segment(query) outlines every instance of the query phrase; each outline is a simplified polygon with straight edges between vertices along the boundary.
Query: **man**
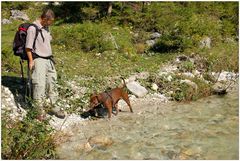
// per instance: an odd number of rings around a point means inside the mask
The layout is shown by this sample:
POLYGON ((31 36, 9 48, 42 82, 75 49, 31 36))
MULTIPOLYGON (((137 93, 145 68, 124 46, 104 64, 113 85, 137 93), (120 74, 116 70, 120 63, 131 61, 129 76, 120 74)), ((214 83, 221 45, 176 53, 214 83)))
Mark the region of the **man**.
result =
MULTIPOLYGON (((35 43, 35 48, 33 49, 34 38, 37 31, 34 26, 30 26, 27 31, 26 46, 26 51, 28 56, 29 64, 29 68, 32 73, 33 97, 37 105, 39 113, 37 118, 41 121, 45 119, 46 114, 44 113, 46 112, 44 108, 44 101, 45 103, 48 96, 53 107, 55 105, 58 96, 57 92, 55 88, 56 85, 57 75, 53 59, 51 45, 50 43, 52 39, 48 27, 53 23, 55 16, 53 11, 49 9, 42 12, 42 16, 33 23, 37 26, 38 30, 38 34, 35 43)), ((59 109, 55 107, 50 111, 55 115, 60 118, 64 118, 65 116, 64 112, 59 109)))

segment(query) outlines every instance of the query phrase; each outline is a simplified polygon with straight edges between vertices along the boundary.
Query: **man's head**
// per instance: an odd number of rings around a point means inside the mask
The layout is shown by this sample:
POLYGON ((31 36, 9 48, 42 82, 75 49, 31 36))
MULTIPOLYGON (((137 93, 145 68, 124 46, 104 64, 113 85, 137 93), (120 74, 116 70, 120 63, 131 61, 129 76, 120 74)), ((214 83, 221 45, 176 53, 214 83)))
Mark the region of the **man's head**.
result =
POLYGON ((49 26, 53 23, 55 16, 54 12, 50 9, 45 9, 47 10, 44 10, 40 18, 41 18, 41 25, 45 27, 49 26))

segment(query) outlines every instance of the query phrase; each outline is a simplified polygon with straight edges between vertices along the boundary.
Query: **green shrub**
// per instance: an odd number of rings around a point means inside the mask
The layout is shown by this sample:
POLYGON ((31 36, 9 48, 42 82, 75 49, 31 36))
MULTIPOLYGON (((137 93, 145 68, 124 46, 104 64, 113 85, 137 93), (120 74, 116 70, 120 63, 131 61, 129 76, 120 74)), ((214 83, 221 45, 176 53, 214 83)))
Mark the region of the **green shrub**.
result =
MULTIPOLYGON (((179 101, 193 101, 203 97, 206 97, 211 95, 211 91, 210 84, 208 84, 202 80, 197 78, 193 78, 189 80, 196 84, 196 87, 194 87, 186 83, 178 83, 175 87, 175 91, 173 95, 174 100, 179 101)), ((182 79, 180 76, 179 79, 182 79)))
POLYGON ((211 95, 211 84, 208 84, 204 81, 200 79, 196 78, 195 77, 192 81, 196 83, 198 87, 198 90, 196 98, 197 99, 209 96, 211 95))
POLYGON ((219 72, 223 70, 228 71, 232 71, 237 72, 239 71, 238 50, 238 42, 230 42, 228 43, 220 43, 211 49, 207 49, 199 52, 200 54, 201 55, 207 59, 209 65, 208 68, 209 71, 219 72))
POLYGON ((53 43, 57 45, 65 45, 68 49, 73 50, 81 50, 85 52, 99 52, 101 53, 105 51, 110 51, 114 50, 125 51, 133 52, 133 48, 131 40, 131 35, 130 35, 128 30, 120 28, 121 29, 113 29, 107 24, 103 23, 97 24, 99 23, 84 22, 86 23, 76 25, 72 25, 54 26, 52 31, 55 39, 53 43), (57 31, 61 30, 62 32, 60 33, 57 31))
POLYGON ((193 71, 195 67, 193 62, 189 61, 187 61, 183 62, 180 66, 180 70, 184 72, 192 72, 193 71))
POLYGON ((18 160, 29 159, 33 160, 38 159, 36 160, 45 159, 55 159, 56 157, 55 153, 54 151, 55 147, 52 134, 51 135, 52 130, 47 126, 48 124, 47 122, 43 123, 41 123, 32 118, 30 115, 25 118, 21 121, 14 122, 10 119, 9 114, 10 113, 3 113, 2 116, 2 120, 1 118, 2 124, 1 128, 2 130, 2 136, 1 140, 2 146, 2 159, 9 159, 13 160, 18 159, 18 160))

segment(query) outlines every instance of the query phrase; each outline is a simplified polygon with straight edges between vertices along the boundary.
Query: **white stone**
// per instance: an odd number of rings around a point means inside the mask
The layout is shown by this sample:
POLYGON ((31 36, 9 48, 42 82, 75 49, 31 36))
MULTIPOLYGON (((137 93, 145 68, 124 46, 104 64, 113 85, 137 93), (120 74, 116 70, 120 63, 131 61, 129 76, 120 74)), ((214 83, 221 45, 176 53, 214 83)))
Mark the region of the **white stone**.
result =
POLYGON ((158 89, 158 88, 157 84, 153 83, 152 84, 151 89, 155 91, 159 90, 158 89))
POLYGON ((146 95, 148 92, 146 88, 142 86, 137 82, 129 82, 128 84, 127 82, 127 87, 132 93, 138 97, 142 97, 146 95))
POLYGON ((186 72, 181 74, 187 77, 194 78, 195 77, 194 74, 193 74, 189 72, 186 72))
POLYGON ((198 88, 197 84, 189 80, 185 79, 186 80, 181 80, 180 83, 185 83, 191 86, 196 90, 198 89, 198 88))
POLYGON ((171 75, 170 75, 165 79, 170 82, 171 80, 172 82, 172 78, 173 79, 171 75))

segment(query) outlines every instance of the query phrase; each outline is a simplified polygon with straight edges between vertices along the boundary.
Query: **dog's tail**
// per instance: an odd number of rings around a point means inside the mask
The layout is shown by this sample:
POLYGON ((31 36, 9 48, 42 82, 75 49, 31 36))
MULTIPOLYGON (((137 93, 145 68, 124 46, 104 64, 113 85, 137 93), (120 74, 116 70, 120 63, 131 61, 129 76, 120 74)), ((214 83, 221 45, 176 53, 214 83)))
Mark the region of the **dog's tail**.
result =
POLYGON ((122 88, 126 87, 126 83, 123 77, 121 77, 122 81, 123 79, 124 85, 122 88))

